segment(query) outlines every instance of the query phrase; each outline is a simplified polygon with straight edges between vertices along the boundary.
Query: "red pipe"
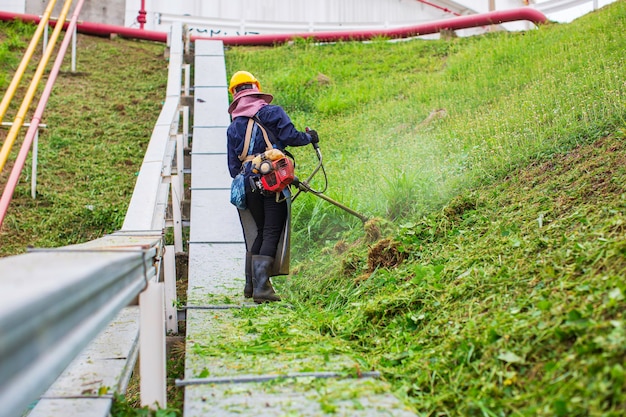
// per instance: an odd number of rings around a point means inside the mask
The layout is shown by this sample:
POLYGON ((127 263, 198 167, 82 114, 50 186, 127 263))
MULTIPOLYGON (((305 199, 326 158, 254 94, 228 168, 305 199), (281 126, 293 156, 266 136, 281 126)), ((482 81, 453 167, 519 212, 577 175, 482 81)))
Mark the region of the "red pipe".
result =
POLYGON ((191 40, 203 39, 222 40, 225 45, 269 45, 285 43, 297 38, 312 39, 317 42, 354 41, 369 40, 376 37, 395 38, 404 38, 436 33, 445 30, 454 30, 491 25, 520 20, 527 20, 536 24, 547 23, 548 20, 544 14, 537 10, 530 8, 518 8, 506 10, 489 12, 482 14, 469 15, 431 22, 415 26, 383 30, 346 31, 326 32, 311 32, 295 34, 278 34, 206 37, 192 35, 191 40))
MULTIPOLYGON (((454 30, 498 24, 521 20, 527 20, 536 24, 547 23, 548 20, 544 14, 532 8, 517 8, 513 9, 457 17, 423 24, 415 26, 385 30, 346 31, 326 32, 310 32, 295 34, 277 34, 205 37, 199 36, 191 36, 192 41, 199 39, 220 40, 226 45, 271 45, 285 43, 297 38, 312 39, 317 42, 330 42, 356 40, 369 40, 376 37, 397 38, 404 38, 436 33, 445 30, 454 30)), ((161 42, 167 42, 167 33, 97 23, 85 22, 77 25, 77 30, 81 33, 99 36, 108 36, 112 34, 117 34, 124 37, 161 42)), ((40 16, 4 12, 0 12, 0 20, 9 20, 18 19, 28 22, 38 23, 40 16)))
MULTIPOLYGON (((109 36, 113 33, 124 37, 138 39, 167 43, 167 32, 150 31, 134 28, 97 23, 88 22, 84 22, 77 25, 77 31, 84 34, 99 36, 109 36)), ((0 11, 0 20, 21 20, 25 22, 31 22, 38 23, 40 19, 38 15, 20 14, 0 11)), ((67 30, 67 23, 63 26, 67 30)))
POLYGON ((144 26, 147 21, 146 17, 147 13, 145 9, 145 0, 141 0, 141 4, 139 12, 137 19, 140 25, 140 29, 143 30, 144 26))

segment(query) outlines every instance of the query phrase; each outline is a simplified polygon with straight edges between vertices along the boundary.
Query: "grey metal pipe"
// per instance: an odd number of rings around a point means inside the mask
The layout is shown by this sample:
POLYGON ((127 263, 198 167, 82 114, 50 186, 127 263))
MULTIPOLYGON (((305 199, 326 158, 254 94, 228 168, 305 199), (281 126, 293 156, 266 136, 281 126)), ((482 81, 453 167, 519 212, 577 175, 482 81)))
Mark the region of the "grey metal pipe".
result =
POLYGON ((352 377, 361 378, 380 378, 380 372, 376 371, 370 372, 362 372, 354 376, 347 373, 331 372, 305 372, 270 375, 246 375, 227 377, 199 378, 194 379, 178 380, 175 381, 176 386, 202 385, 211 384, 246 383, 250 383, 263 382, 281 379, 314 378, 348 378, 352 377))

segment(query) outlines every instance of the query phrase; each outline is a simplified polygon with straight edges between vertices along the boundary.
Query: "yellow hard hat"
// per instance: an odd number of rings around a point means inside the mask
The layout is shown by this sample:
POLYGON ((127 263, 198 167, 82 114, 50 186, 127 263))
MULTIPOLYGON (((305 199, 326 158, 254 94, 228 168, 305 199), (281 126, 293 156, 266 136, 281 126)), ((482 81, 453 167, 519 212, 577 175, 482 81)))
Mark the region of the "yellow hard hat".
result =
POLYGON ((245 71, 236 71, 231 78, 229 86, 229 91, 233 96, 235 93, 235 88, 243 84, 255 84, 260 92, 261 91, 261 87, 259 82, 254 75, 249 72, 245 71))

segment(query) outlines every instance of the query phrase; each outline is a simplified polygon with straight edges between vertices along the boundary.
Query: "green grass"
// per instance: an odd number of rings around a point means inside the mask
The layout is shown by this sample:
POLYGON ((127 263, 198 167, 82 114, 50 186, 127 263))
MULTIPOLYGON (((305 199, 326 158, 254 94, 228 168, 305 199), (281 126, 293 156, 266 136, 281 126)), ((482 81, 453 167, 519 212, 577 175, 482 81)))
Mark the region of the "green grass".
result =
MULTIPOLYGON (((620 416, 626 414, 625 333, 626 287, 626 83, 626 1, 621 1, 566 25, 551 24, 523 33, 494 33, 484 36, 433 41, 315 44, 303 41, 272 48, 237 47, 226 50, 228 75, 239 68, 253 72, 289 113, 299 129, 309 125, 320 133, 331 197, 373 218, 363 228, 359 220, 312 195, 302 195, 294 204, 292 251, 296 265, 291 276, 275 278, 275 286, 293 308, 278 304, 244 311, 250 318, 263 313, 264 325, 255 327, 262 345, 235 344, 227 348, 255 356, 284 346, 320 354, 336 352, 352 356, 362 370, 378 369, 404 402, 422 416, 620 416)), ((26 244, 60 246, 118 229, 166 86, 162 46, 132 41, 82 38, 81 45, 91 53, 80 55, 79 69, 87 74, 63 77, 65 87, 49 108, 41 158, 44 162, 40 200, 29 200, 27 184, 22 184, 0 236, 1 254, 21 252, 26 244)), ((316 165, 310 147, 294 149, 301 178, 316 165)), ((313 187, 324 186, 319 177, 313 187)))
POLYGON ((21 59, 21 53, 25 48, 35 31, 36 27, 19 21, 13 22, 0 22, 0 70, 0 88, 4 89, 8 86, 14 73, 9 73, 5 69, 16 67, 21 59))
MULTIPOLYGON (((148 141, 160 111, 166 84, 167 65, 163 55, 164 47, 158 44, 117 39, 107 40, 78 35, 77 73, 71 74, 69 66, 69 55, 57 81, 41 121, 48 126, 40 134, 39 144, 37 199, 30 198, 31 164, 28 160, 0 233, 0 256, 23 252, 27 246, 52 247, 83 242, 117 230, 121 227, 148 141)), ((10 168, 21 143, 21 138, 13 147, 13 155, 8 165, 10 168)), ((20 85, 29 85, 30 77, 26 76, 20 85)), ((9 112, 4 120, 11 121, 15 113, 9 112)), ((4 68, 8 71, 13 69, 5 63, 4 68)), ((7 170, 1 178, 7 178, 7 170)))
MULTIPOLYGON (((626 399, 624 365, 626 350, 624 320, 626 284, 626 243, 624 239, 626 203, 626 148, 622 139, 609 137, 510 173, 506 180, 463 193, 442 208, 421 218, 399 224, 399 231, 384 246, 353 242, 346 252, 331 251, 277 286, 295 307, 292 314, 282 314, 269 325, 286 327, 285 337, 298 340, 298 335, 323 334, 338 347, 348 342, 357 360, 382 373, 421 415, 449 415, 588 416, 622 416, 626 399)), ((295 344, 299 341, 273 340, 276 345, 295 344)))
MULTIPOLYGON (((295 309, 273 309, 274 319, 259 331, 261 340, 277 349, 316 341, 350 353, 363 368, 380 370, 407 404, 423 416, 617 416, 626 412, 624 301, 626 289, 625 214, 626 210, 625 129, 626 122, 625 1, 566 25, 551 25, 526 33, 498 33, 476 38, 423 42, 316 45, 304 42, 272 49, 234 48, 227 53, 229 73, 242 68, 257 74, 266 90, 290 111, 297 126, 310 125, 319 131, 330 179, 329 195, 377 219, 362 229, 358 221, 312 196, 296 202, 294 243, 301 262, 292 277, 275 279, 275 284, 295 309)), ((298 150, 298 162, 303 173, 313 165, 310 150, 298 150)))
MULTIPOLYGON (((278 48, 233 48, 226 53, 228 74, 243 67, 257 75, 265 89, 275 95, 275 102, 284 106, 299 128, 309 125, 319 131, 330 179, 329 195, 368 215, 393 219, 422 214, 439 207, 459 192, 482 182, 496 180, 533 159, 604 136, 624 124, 626 99, 623 81, 626 77, 623 4, 618 4, 567 25, 551 25, 524 33, 498 33, 480 37, 435 41, 344 43, 318 46, 305 41, 278 48)), ((337 213, 312 229, 312 236, 329 236, 328 223, 344 225, 350 217, 337 213)), ((315 160, 309 149, 296 153, 303 173, 315 160)), ((314 207, 297 207, 298 221, 309 222, 314 207)), ((318 247, 305 236, 297 236, 304 247, 318 247)), ((309 206, 317 205, 310 197, 309 206)))

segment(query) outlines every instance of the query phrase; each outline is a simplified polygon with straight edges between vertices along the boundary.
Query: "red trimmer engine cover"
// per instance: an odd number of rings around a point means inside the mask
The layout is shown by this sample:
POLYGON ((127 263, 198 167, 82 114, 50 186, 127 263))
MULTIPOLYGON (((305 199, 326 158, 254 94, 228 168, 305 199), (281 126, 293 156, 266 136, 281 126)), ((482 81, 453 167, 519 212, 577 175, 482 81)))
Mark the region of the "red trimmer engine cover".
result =
POLYGON ((265 190, 271 192, 280 192, 287 186, 292 183, 295 177, 294 172, 294 166, 293 161, 289 158, 285 157, 274 161, 272 161, 272 171, 262 176, 261 179, 262 184, 265 190))

